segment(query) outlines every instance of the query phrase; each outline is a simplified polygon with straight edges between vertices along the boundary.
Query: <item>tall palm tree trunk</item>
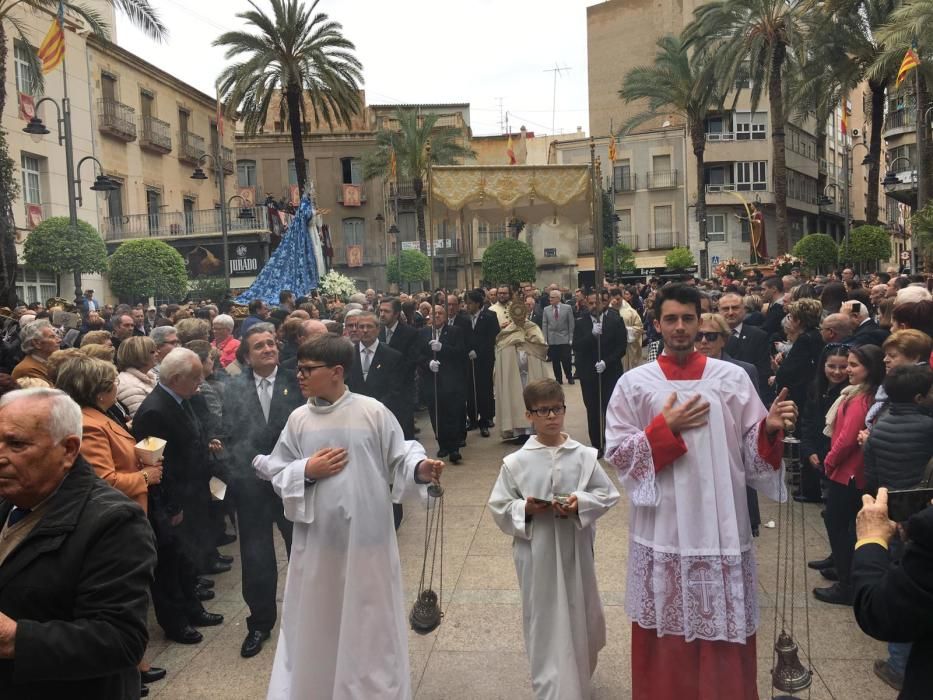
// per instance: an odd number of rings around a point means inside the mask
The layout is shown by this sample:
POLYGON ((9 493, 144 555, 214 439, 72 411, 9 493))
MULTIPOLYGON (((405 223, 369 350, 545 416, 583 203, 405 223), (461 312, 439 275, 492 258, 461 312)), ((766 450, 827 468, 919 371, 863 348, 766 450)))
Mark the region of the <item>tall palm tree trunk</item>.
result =
POLYGON ((871 127, 869 139, 869 157, 871 161, 868 172, 867 209, 866 214, 867 224, 877 224, 879 220, 879 187, 881 146, 886 95, 886 84, 869 81, 869 87, 871 91, 871 127))
POLYGON ((709 277, 708 229, 706 211, 705 168, 705 125, 701 122, 691 124, 689 128, 691 137, 692 147, 696 162, 697 201, 696 214, 699 226, 699 236, 701 255, 701 278, 705 279, 709 277))
POLYGON ((412 179, 412 185, 416 200, 416 216, 419 241, 420 248, 422 253, 427 254, 427 242, 423 195, 424 183, 422 177, 418 176, 412 179))
POLYGON ((785 115, 782 80, 782 69, 786 54, 786 46, 779 42, 774 47, 772 55, 772 63, 768 89, 771 113, 772 129, 773 167, 772 175, 774 182, 776 227, 777 239, 777 255, 786 254, 789 246, 788 233, 786 156, 785 145, 785 115))
POLYGON ((289 120, 289 126, 293 149, 297 182, 301 195, 305 192, 308 178, 306 162, 303 147, 303 133, 301 119, 302 95, 301 86, 297 83, 289 83, 286 87, 286 97, 289 120))

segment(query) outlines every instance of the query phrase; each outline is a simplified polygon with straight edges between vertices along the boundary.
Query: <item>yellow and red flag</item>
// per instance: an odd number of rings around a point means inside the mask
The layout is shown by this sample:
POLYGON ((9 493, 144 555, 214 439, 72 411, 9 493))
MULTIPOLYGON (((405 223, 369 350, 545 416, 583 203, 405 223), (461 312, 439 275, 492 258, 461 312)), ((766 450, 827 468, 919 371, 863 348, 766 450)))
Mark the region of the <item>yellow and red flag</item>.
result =
POLYGON ((517 161, 514 150, 513 146, 513 142, 512 137, 510 132, 509 134, 507 148, 507 154, 509 161, 509 165, 515 165, 517 161))
POLYGON ((37 54, 42 64, 42 73, 48 73, 55 69, 64 59, 65 46, 64 23, 64 3, 60 0, 57 15, 49 29, 38 50, 37 54))
POLYGON ((841 102, 841 115, 840 128, 842 136, 845 137, 847 134, 847 110, 846 101, 844 97, 841 102))
POLYGON ((918 67, 920 63, 919 57, 913 48, 908 49, 903 59, 897 74, 896 83, 896 87, 900 87, 906 76, 909 71, 918 67))
POLYGON ((397 181, 397 163, 396 154, 394 149, 390 150, 389 165, 389 172, 390 180, 397 181))
POLYGON ((609 157, 610 163, 615 161, 617 154, 616 139, 614 135, 611 135, 611 138, 609 146, 609 157))

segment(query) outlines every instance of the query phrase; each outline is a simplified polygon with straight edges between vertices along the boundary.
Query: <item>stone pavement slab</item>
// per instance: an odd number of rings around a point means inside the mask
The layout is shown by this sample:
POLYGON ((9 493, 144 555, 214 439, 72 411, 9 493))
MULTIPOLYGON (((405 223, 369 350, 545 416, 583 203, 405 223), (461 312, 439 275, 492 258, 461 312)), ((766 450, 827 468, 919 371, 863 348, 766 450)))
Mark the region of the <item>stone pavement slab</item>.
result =
MULTIPOLYGON (((489 440, 470 432, 461 465, 449 465, 444 475, 445 501, 444 622, 430 635, 409 634, 412 685, 417 700, 523 700, 531 697, 529 666, 524 650, 521 623, 521 600, 511 554, 511 542, 495 525, 485 505, 503 457, 516 447, 499 441, 494 430, 489 440)), ((231 572, 215 577, 217 598, 204 605, 212 612, 223 612, 227 619, 221 627, 203 629, 205 641, 193 647, 167 642, 150 614, 151 640, 147 657, 154 665, 167 667, 167 679, 150 686, 150 697, 165 700, 253 700, 265 697, 278 629, 259 656, 242 660, 238 651, 246 630, 247 611, 240 595, 238 544, 223 549, 237 559, 231 572)), ((855 623, 851 608, 826 605, 813 600, 809 589, 824 583, 817 572, 804 571, 802 544, 806 541, 808 559, 823 556, 829 549, 816 505, 804 506, 807 524, 806 538, 798 536, 793 603, 796 637, 806 664, 805 614, 809 603, 810 641, 814 681, 808 697, 818 700, 893 700, 897 695, 872 674, 873 659, 885 656, 885 645, 863 636, 855 623)), ((623 611, 627 546, 628 508, 625 498, 599 522, 596 544, 597 576, 606 613, 608 640, 594 675, 594 699, 623 700, 631 696, 630 661, 630 622, 623 611)), ((759 692, 762 699, 771 697, 770 673, 774 633, 775 594, 783 588, 776 579, 778 530, 763 528, 757 543, 762 624, 758 634, 759 692)), ((398 534, 406 601, 413 602, 421 572, 425 519, 421 507, 407 507, 405 520, 398 534)), ((568 394, 567 430, 577 439, 586 442, 585 413, 578 386, 564 386, 568 394)), ((426 414, 420 414, 421 437, 429 453, 437 450, 426 414)), ((279 536, 279 601, 284 585, 287 562, 279 536)), ((762 520, 778 519, 778 507, 762 498, 762 520)))

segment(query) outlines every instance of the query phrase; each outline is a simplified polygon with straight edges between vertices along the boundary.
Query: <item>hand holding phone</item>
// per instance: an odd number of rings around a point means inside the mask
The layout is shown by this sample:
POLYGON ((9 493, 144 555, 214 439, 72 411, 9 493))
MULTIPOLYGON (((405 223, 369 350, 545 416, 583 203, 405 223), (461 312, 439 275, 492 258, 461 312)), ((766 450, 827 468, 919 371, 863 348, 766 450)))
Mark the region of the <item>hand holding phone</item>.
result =
POLYGON ((546 500, 533 497, 526 497, 525 509, 526 515, 532 515, 545 512, 551 508, 551 502, 546 500))

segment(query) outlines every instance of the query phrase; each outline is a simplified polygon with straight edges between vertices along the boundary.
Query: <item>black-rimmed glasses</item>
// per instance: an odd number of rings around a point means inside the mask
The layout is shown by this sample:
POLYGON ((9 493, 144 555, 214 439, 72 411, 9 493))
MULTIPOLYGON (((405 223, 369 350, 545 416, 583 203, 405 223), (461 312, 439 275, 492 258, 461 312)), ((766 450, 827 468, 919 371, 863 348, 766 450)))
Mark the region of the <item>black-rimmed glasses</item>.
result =
POLYGON ((564 415, 566 411, 566 405, 561 405, 563 406, 535 408, 537 409, 529 409, 529 413, 541 418, 549 418, 551 415, 558 416, 564 415))
POLYGON ((695 342, 700 342, 705 339, 707 342, 711 343, 723 337, 723 334, 720 332, 698 332, 695 337, 695 342))
POLYGON ((326 367, 331 367, 331 365, 323 364, 319 364, 315 365, 301 365, 297 366, 297 373, 303 377, 309 377, 314 370, 319 368, 326 367))

